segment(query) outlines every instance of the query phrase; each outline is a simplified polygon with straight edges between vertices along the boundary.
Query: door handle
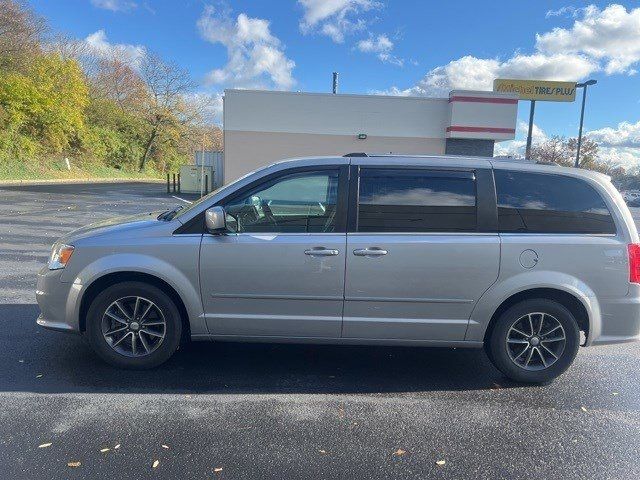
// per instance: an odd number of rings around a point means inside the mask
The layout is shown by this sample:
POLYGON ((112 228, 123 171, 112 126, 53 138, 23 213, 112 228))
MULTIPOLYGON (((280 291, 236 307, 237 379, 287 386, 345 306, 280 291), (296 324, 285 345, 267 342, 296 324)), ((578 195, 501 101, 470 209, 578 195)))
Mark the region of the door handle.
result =
POLYGON ((314 256, 337 256, 339 253, 339 251, 335 249, 327 249, 323 247, 319 247, 321 248, 317 248, 309 249, 304 251, 305 255, 314 256))
POLYGON ((359 256, 382 256, 387 255, 388 251, 386 250, 374 247, 374 248, 355 249, 353 252, 354 255, 359 256))

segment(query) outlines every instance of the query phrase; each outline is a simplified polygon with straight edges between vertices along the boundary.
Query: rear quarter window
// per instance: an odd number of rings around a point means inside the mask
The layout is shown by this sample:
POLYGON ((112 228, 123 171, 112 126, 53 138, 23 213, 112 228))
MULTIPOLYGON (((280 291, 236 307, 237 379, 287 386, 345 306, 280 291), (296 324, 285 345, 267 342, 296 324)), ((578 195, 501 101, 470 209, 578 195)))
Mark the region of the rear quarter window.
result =
POLYGON ((552 233, 615 234, 615 223, 602 197, 591 185, 581 179, 560 175, 499 170, 494 170, 498 211, 498 224, 500 232, 552 233))

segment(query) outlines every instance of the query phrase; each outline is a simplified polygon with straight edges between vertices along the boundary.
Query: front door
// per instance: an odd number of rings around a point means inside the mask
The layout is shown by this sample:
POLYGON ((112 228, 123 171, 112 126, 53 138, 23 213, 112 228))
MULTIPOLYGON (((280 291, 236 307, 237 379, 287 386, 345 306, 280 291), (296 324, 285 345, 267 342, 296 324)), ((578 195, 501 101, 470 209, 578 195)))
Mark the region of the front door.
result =
POLYGON ((358 189, 356 231, 348 234, 343 338, 456 341, 464 339, 469 317, 477 300, 498 277, 500 245, 497 233, 480 233, 478 226, 478 204, 476 190, 476 173, 472 171, 439 171, 428 169, 401 169, 361 167, 358 189))
POLYGON ((221 203, 228 215, 227 221, 231 232, 225 235, 204 235, 201 246, 200 271, 203 302, 209 332, 215 335, 242 336, 272 336, 326 338, 338 338, 341 332, 346 244, 346 202, 338 200, 346 196, 348 168, 336 166, 284 171, 258 184, 251 185, 221 203))

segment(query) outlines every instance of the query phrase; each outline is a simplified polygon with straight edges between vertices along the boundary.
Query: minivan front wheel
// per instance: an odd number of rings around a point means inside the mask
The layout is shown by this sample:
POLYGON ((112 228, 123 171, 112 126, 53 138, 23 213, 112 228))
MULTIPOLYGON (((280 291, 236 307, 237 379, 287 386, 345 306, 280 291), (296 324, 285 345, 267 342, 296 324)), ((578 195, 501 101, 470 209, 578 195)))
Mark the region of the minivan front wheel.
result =
POLYGON ((559 303, 548 299, 533 299, 521 302, 511 307, 500 316, 493 328, 487 346, 489 357, 496 367, 509 378, 517 381, 531 383, 545 383, 562 374, 573 363, 579 347, 580 335, 576 320, 569 310, 559 303))
POLYGON ((178 347, 181 337, 182 325, 179 312, 171 298, 155 286, 139 282, 123 282, 108 287, 95 298, 89 308, 86 321, 88 341, 100 357, 112 365, 125 368, 141 369, 152 368, 168 360, 178 347))

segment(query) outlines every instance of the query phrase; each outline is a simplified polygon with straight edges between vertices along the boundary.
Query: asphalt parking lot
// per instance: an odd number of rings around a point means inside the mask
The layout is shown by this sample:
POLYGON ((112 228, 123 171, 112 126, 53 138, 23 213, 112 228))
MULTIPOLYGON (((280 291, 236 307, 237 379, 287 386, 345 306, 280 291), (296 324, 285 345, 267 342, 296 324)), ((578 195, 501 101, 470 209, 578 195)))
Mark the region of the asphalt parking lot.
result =
POLYGON ((623 479, 640 478, 640 345, 633 344, 581 349, 573 368, 551 385, 530 387, 511 384, 491 365, 481 350, 195 343, 181 350, 165 365, 151 372, 118 371, 98 361, 81 338, 36 328, 35 274, 47 259, 50 246, 61 234, 87 223, 112 216, 168 208, 179 202, 164 193, 162 184, 109 184, 105 185, 65 185, 0 188, 0 479, 133 478, 199 479, 302 478, 466 478, 623 479))

